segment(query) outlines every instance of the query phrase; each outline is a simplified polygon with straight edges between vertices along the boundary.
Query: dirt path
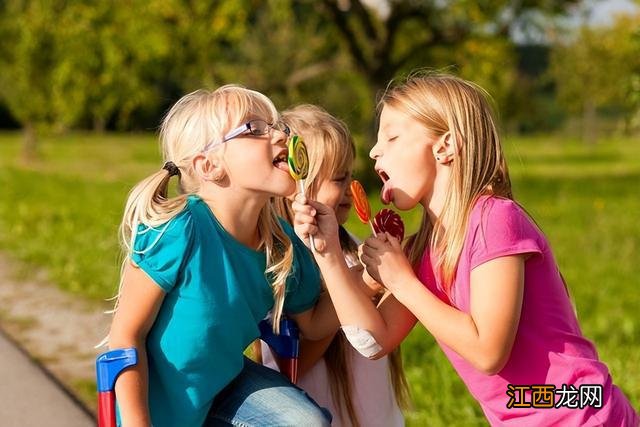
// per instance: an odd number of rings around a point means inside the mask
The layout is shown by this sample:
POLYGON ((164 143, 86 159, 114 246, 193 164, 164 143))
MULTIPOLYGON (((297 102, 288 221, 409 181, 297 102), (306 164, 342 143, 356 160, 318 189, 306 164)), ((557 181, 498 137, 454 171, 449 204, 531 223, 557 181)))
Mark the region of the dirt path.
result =
POLYGON ((59 290, 56 286, 38 278, 25 281, 16 279, 13 268, 8 257, 0 254, 0 327, 26 350, 33 358, 41 363, 87 406, 90 410, 95 411, 94 367, 96 354, 104 350, 92 348, 106 335, 111 317, 102 313, 110 305, 87 301, 59 290))

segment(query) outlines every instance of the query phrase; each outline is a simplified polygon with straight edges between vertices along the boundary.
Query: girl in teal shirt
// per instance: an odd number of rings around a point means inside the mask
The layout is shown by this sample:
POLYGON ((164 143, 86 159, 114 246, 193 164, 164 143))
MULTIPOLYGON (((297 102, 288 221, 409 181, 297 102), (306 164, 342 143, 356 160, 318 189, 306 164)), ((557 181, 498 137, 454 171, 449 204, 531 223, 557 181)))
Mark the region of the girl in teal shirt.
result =
POLYGON ((280 122, 274 104, 261 93, 230 84, 212 92, 200 90, 184 96, 170 109, 162 124, 160 134, 165 166, 135 186, 128 197, 120 233, 128 256, 124 259, 118 301, 109 337, 109 348, 137 347, 140 362, 122 374, 116 384, 120 418, 124 426, 195 426, 233 423, 269 425, 328 425, 332 417, 284 378, 250 362, 242 354, 247 345, 259 336, 258 324, 270 309, 275 313, 275 326, 283 312, 294 318, 305 337, 320 339, 337 329, 337 320, 328 297, 319 297, 320 276, 306 248, 285 222, 276 217, 269 198, 290 195, 296 190, 286 162, 288 128, 280 122), (178 196, 169 197, 169 183, 172 176, 177 176, 178 196))

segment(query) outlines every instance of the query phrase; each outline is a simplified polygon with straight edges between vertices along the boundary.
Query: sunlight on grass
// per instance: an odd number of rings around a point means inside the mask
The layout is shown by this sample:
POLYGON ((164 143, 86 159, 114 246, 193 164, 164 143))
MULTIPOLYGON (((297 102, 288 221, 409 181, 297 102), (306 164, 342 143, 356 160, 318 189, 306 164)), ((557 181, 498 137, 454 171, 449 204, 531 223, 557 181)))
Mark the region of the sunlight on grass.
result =
MULTIPOLYGON (((637 262, 640 246, 640 201, 638 194, 640 179, 640 143, 629 139, 607 140, 594 147, 587 147, 578 142, 557 137, 507 138, 505 144, 516 198, 538 222, 550 241, 561 269, 568 283, 585 335, 595 342, 601 357, 610 367, 614 380, 630 398, 636 408, 640 403, 640 298, 637 262)), ((0 139, 0 249, 30 266, 44 268, 51 280, 66 290, 92 298, 105 298, 114 294, 118 282, 119 254, 117 230, 127 193, 136 182, 162 167, 156 138, 150 134, 94 135, 78 134, 42 140, 41 160, 27 165, 18 162, 19 134, 3 133, 0 139)), ((407 414, 409 425, 451 426, 486 425, 483 415, 433 340, 423 328, 417 327, 403 344, 403 354, 415 401, 414 411, 407 414)), ((421 212, 417 210, 402 213, 408 233, 418 229, 421 212)), ((353 215, 346 226, 361 238, 369 235, 369 228, 353 215)), ((368 188, 374 215, 381 207, 377 188, 368 188)))

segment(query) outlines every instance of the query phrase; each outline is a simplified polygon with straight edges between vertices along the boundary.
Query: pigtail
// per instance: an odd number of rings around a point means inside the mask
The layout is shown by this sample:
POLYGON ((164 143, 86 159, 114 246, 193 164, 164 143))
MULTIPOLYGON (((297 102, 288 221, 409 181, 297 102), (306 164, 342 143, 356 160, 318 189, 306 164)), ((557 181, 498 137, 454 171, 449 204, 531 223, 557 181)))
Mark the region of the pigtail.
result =
MULTIPOLYGON (((143 253, 151 249, 161 237, 164 231, 169 224, 169 220, 184 209, 187 199, 187 195, 180 195, 174 198, 168 199, 168 189, 172 171, 162 169, 138 183, 129 193, 119 231, 119 235, 122 252, 122 260, 120 270, 120 277, 117 294, 111 300, 115 300, 114 308, 107 313, 113 314, 117 310, 119 298, 121 294, 123 283, 124 270, 134 251, 135 238, 138 233, 143 234, 163 224, 163 228, 154 242, 148 247, 136 252, 143 253), (148 228, 138 231, 138 230, 140 223, 148 228)), ((100 345, 109 343, 107 337, 100 345)))

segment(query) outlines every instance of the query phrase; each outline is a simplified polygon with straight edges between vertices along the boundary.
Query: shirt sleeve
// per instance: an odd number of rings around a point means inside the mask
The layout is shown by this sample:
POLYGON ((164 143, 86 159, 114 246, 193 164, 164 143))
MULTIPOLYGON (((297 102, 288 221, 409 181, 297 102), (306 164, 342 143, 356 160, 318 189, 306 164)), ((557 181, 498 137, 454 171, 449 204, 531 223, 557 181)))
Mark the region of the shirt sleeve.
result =
POLYGON ((164 224, 152 227, 143 224, 139 225, 135 239, 133 252, 131 258, 164 292, 170 292, 178 282, 184 262, 189 256, 194 241, 193 223, 191 215, 185 210, 164 224))
POLYGON ((512 200, 493 198, 489 198, 481 204, 471 221, 471 230, 473 234, 473 239, 471 247, 471 269, 491 260, 505 256, 529 253, 543 254, 541 234, 537 227, 523 210, 512 200))
POLYGON ((318 299, 321 287, 321 280, 319 270, 311 254, 302 241, 296 236, 289 224, 283 223, 283 227, 285 231, 289 236, 292 242, 294 250, 294 257, 292 274, 288 277, 286 288, 286 295, 284 305, 284 311, 291 314, 297 314, 305 311, 314 306, 318 299))

